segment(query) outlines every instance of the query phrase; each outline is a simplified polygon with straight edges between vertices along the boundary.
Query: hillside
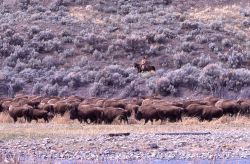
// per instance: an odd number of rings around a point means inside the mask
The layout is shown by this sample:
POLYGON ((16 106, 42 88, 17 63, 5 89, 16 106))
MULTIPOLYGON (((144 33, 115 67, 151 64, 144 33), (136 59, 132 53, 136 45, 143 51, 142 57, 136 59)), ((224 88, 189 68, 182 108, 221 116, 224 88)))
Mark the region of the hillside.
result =
POLYGON ((129 97, 154 95, 172 98, 195 98, 199 96, 213 95, 225 98, 250 98, 250 2, 246 0, 187 0, 146 0, 142 1, 136 0, 13 0, 0 0, 0 96, 12 96, 17 93, 33 94, 47 96, 67 96, 72 94, 87 97, 95 96, 102 97, 118 97, 122 98, 129 97), (132 64, 140 60, 143 56, 147 56, 156 68, 156 72, 142 73, 138 74, 132 64))

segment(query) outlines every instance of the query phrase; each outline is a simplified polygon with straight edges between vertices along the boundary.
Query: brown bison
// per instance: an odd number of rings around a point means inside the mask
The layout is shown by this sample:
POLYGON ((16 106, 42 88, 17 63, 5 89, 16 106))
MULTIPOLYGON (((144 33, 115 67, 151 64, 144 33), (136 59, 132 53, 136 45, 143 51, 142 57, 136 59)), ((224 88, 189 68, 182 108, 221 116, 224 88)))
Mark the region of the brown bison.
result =
POLYGON ((74 104, 70 104, 65 101, 60 101, 56 102, 53 106, 54 106, 54 113, 56 114, 60 114, 62 116, 67 112, 71 111, 73 109, 78 105, 74 104))
POLYGON ((214 106, 204 106, 202 114, 200 120, 203 121, 203 120, 212 121, 213 118, 219 118, 223 116, 223 110, 220 108, 218 108, 214 106))
POLYGON ((46 111, 54 114, 55 113, 54 106, 50 104, 39 104, 38 109, 46 111))
POLYGON ((145 120, 145 124, 144 122, 145 125, 148 121, 151 121, 152 125, 154 120, 157 121, 160 119, 159 112, 155 107, 151 106, 147 105, 149 106, 144 106, 140 107, 138 111, 137 111, 135 115, 135 119, 140 121, 140 120, 144 119, 145 120))
POLYGON ((96 107, 89 105, 82 105, 77 108, 76 106, 74 109, 70 110, 70 119, 75 120, 73 119, 78 119, 78 120, 81 124, 84 120, 85 123, 101 123, 102 121, 103 115, 103 111, 100 107, 96 107))
POLYGON ((131 115, 130 111, 126 110, 122 109, 124 108, 107 107, 103 109, 103 116, 102 120, 103 120, 105 124, 111 124, 114 120, 114 119, 118 118, 119 121, 120 119, 120 123, 123 121, 127 123, 128 125, 128 117, 132 116, 131 115))
POLYGON ((189 117, 196 117, 201 121, 207 120, 210 121, 214 118, 218 118, 222 117, 223 113, 223 111, 222 109, 215 106, 208 105, 194 104, 190 104, 185 110, 185 115, 189 117))
POLYGON ((238 112, 239 114, 240 108, 240 104, 235 100, 220 100, 216 102, 215 105, 217 107, 222 109, 223 110, 223 114, 227 114, 231 116, 237 116, 238 112))
POLYGON ((126 108, 126 104, 123 100, 117 99, 112 99, 108 100, 105 100, 103 104, 103 106, 104 108, 109 107, 121 108, 125 109, 126 108))
POLYGON ((54 116, 53 114, 47 111, 39 109, 24 109, 23 112, 24 117, 26 118, 28 122, 31 122, 32 120, 36 120, 37 123, 38 121, 38 119, 44 119, 45 122, 49 122, 49 120, 51 120, 54 116))
POLYGON ((159 115, 160 119, 162 122, 166 120, 167 119, 171 122, 182 121, 182 114, 184 110, 183 108, 171 105, 165 105, 163 106, 159 106, 155 107, 159 110, 159 115))
POLYGON ((33 107, 26 104, 27 105, 20 106, 10 105, 9 109, 9 113, 10 117, 12 117, 15 123, 17 121, 17 117, 18 118, 24 117, 24 111, 28 110, 32 110, 33 108, 33 107))
POLYGON ((9 107, 12 103, 13 102, 9 99, 5 99, 7 100, 3 100, 1 105, 3 109, 3 111, 8 111, 9 109, 9 107))
POLYGON ((240 105, 240 109, 239 114, 241 115, 250 116, 250 101, 248 100, 239 100, 238 102, 240 105))
POLYGON ((125 109, 130 112, 131 115, 135 116, 135 112, 136 114, 137 112, 138 111, 140 106, 133 104, 128 103, 127 105, 126 103, 126 108, 125 109))

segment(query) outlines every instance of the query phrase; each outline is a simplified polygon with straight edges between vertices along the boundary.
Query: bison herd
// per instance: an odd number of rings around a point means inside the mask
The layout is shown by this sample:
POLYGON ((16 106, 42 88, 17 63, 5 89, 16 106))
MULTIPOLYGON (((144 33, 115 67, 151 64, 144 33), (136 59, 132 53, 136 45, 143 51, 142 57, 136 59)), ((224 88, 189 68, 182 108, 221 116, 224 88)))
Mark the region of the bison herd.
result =
POLYGON ((221 99, 214 97, 208 97, 201 100, 170 101, 151 97, 145 98, 117 99, 93 98, 86 99, 76 96, 71 96, 66 98, 56 97, 47 97, 35 96, 19 95, 14 98, 0 98, 0 112, 7 113, 13 120, 15 123, 19 118, 23 118, 28 122, 32 122, 32 120, 39 121, 37 120, 42 119, 46 122, 48 122, 54 118, 54 116, 59 115, 63 116, 68 113, 71 120, 77 119, 79 122, 98 124, 111 124, 115 119, 128 124, 128 120, 130 117, 139 121, 143 119, 145 124, 150 121, 152 122, 161 120, 161 123, 165 121, 173 122, 182 121, 182 117, 193 117, 197 118, 201 121, 205 120, 210 121, 215 118, 219 118, 224 115, 235 116, 239 115, 250 116, 250 100, 231 100, 221 99))

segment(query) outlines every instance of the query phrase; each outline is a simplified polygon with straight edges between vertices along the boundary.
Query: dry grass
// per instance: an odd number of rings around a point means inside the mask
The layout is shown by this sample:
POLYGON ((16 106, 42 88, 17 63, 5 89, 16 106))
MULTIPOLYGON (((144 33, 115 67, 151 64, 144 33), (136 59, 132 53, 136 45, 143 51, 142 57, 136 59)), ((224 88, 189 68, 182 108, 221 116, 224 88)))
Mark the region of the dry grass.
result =
POLYGON ((116 123, 111 125, 91 125, 81 124, 76 121, 72 121, 65 117, 56 117, 52 122, 48 123, 44 123, 40 122, 38 123, 34 122, 30 123, 9 123, 8 118, 6 123, 1 123, 0 130, 0 139, 12 139, 18 137, 27 137, 31 138, 48 137, 64 137, 90 135, 90 136, 103 134, 116 133, 126 133, 128 132, 133 133, 144 134, 153 133, 176 132, 194 132, 201 131, 199 132, 209 131, 209 132, 220 129, 222 131, 226 131, 236 129, 241 130, 248 129, 250 125, 250 121, 249 118, 243 117, 232 118, 232 117, 225 116, 221 118, 210 122, 205 121, 201 122, 194 118, 184 118, 183 122, 173 123, 166 123, 160 126, 160 122, 157 122, 152 125, 149 122, 147 125, 143 125, 143 121, 138 123, 134 120, 131 119, 130 122, 137 123, 128 125, 120 124, 116 123))
POLYGON ((100 13, 92 9, 86 9, 86 7, 71 7, 70 10, 70 15, 81 21, 89 21, 96 24, 105 24, 105 22, 102 17, 100 13))
POLYGON ((237 5, 226 5, 228 6, 209 7, 208 7, 204 9, 197 9, 193 10, 189 13, 187 18, 191 20, 200 21, 209 24, 216 22, 221 22, 224 24, 225 30, 242 32, 243 33, 246 35, 250 34, 250 29, 248 28, 242 28, 242 27, 241 23, 246 19, 240 12, 242 8, 241 6, 237 5))
POLYGON ((3 113, 0 113, 0 123, 12 123, 13 121, 11 117, 10 118, 9 114, 5 113, 1 112, 3 113))

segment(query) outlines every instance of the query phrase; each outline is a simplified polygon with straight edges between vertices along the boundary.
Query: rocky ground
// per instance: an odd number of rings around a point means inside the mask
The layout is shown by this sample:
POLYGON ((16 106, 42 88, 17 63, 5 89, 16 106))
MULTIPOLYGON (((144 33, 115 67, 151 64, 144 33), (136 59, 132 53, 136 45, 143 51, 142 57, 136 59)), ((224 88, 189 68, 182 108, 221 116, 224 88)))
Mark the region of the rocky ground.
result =
POLYGON ((91 161, 95 162, 100 161, 134 160, 138 161, 161 160, 191 160, 204 159, 208 160, 225 159, 246 159, 250 157, 250 136, 249 125, 245 124, 234 123, 218 124, 215 122, 211 123, 190 124, 182 123, 168 123, 165 125, 109 125, 111 126, 102 125, 98 126, 94 125, 90 125, 70 124, 72 125, 60 124, 56 125, 52 123, 48 124, 2 124, 0 132, 0 153, 2 161, 9 162, 20 161, 24 161, 28 159, 39 160, 58 161, 62 160, 73 161, 91 161), (125 132, 131 133, 127 136, 110 136, 109 133, 123 133, 125 132))

